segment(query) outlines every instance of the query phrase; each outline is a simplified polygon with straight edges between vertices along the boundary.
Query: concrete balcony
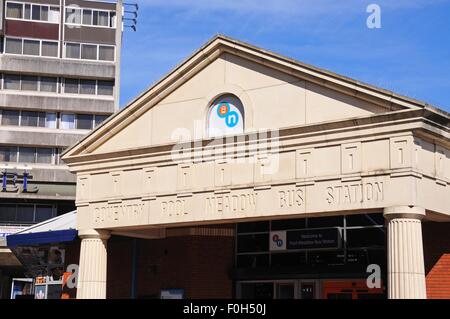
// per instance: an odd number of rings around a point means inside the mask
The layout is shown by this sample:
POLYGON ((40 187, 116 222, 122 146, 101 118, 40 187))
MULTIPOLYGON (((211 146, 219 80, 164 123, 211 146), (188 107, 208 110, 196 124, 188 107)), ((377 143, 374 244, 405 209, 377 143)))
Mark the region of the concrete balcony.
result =
POLYGON ((60 147, 64 148, 72 145, 76 143, 91 131, 87 130, 69 130, 53 129, 33 127, 3 126, 0 126, 0 140, 1 144, 20 146, 50 147, 60 147))
POLYGON ((77 112, 99 114, 111 114, 114 112, 115 108, 113 97, 98 98, 98 96, 66 95, 54 93, 49 93, 1 90, 0 93, 0 107, 17 108, 23 110, 56 111, 60 111, 76 113, 77 112))
POLYGON ((0 57, 0 69, 2 72, 23 73, 30 73, 38 75, 46 75, 70 77, 82 78, 115 79, 116 68, 114 63, 77 60, 71 60, 55 58, 31 57, 17 55, 1 54, 0 57))

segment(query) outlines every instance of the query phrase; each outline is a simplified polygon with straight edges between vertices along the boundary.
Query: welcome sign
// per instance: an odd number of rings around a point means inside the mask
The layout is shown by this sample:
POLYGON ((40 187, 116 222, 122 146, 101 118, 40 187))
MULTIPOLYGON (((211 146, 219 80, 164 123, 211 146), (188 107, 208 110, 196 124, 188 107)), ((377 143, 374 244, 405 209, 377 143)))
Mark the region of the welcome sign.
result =
POLYGON ((340 248, 341 244, 341 240, 340 235, 339 228, 331 228, 327 229, 313 229, 294 231, 287 232, 287 241, 286 245, 287 249, 298 249, 331 248, 340 248))

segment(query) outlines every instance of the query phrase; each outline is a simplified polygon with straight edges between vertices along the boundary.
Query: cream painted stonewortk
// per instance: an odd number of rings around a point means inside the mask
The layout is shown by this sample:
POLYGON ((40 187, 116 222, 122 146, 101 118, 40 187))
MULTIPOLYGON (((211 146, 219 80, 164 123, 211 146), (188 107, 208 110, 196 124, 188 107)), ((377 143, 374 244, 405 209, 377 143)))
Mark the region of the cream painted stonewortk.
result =
MULTIPOLYGON (((365 211, 406 214, 412 209, 423 212, 422 218, 438 221, 450 221, 450 150, 449 114, 421 102, 326 71, 223 36, 217 36, 81 142, 65 152, 63 159, 78 176, 77 195, 78 227, 80 231, 92 230, 150 238, 164 234, 159 230, 171 227, 225 223, 252 220, 349 214, 365 211), (232 94, 240 100, 244 109, 244 132, 232 138, 208 139, 206 124, 209 106, 220 94, 232 94), (173 138, 173 132, 181 128, 192 138, 182 146, 190 151, 174 159, 171 151, 180 145, 173 138), (276 169, 268 172, 263 168, 276 162, 276 169)), ((423 255, 410 252, 399 268, 389 270, 389 298, 421 298, 425 296, 424 275, 421 271, 409 276, 410 263, 423 268, 423 255), (408 289, 402 282, 414 280, 414 289, 408 289)), ((389 239, 398 238, 395 245, 389 245, 389 259, 394 260, 408 238, 398 235, 401 231, 413 230, 415 249, 421 249, 420 218, 415 218, 413 223, 388 217, 389 239)), ((97 261, 83 258, 79 269, 90 269, 97 261)), ((95 296, 85 291, 82 285, 79 296, 105 297, 101 288, 95 296)), ((97 249, 91 245, 82 245, 82 250, 97 249)))

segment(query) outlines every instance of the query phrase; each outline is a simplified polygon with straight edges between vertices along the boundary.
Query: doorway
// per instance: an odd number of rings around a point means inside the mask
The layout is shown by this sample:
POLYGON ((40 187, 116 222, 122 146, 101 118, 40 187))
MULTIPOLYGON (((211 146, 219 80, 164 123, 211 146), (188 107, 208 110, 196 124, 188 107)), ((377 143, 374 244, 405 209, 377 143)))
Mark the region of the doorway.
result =
POLYGON ((241 281, 237 283, 237 298, 248 299, 315 299, 319 297, 318 290, 319 285, 318 281, 312 280, 305 281, 303 280, 268 280, 266 281, 241 281))

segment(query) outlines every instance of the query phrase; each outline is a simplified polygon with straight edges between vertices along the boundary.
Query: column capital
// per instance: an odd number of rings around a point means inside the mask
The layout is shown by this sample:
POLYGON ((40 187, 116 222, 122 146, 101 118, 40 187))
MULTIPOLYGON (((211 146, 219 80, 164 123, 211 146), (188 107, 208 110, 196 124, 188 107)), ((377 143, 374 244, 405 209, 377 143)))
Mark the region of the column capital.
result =
POLYGON ((111 235, 111 232, 108 230, 85 229, 84 229, 80 230, 78 230, 78 236, 82 239, 86 239, 88 238, 105 240, 109 239, 111 235))
POLYGON ((412 206, 403 205, 405 206, 395 206, 385 207, 383 213, 384 218, 388 220, 397 219, 395 218, 415 219, 422 220, 425 216, 425 209, 419 206, 415 206, 411 205, 412 206))

